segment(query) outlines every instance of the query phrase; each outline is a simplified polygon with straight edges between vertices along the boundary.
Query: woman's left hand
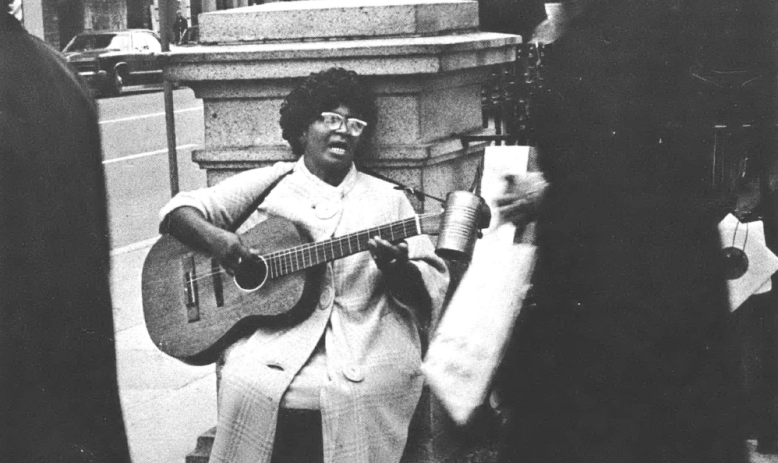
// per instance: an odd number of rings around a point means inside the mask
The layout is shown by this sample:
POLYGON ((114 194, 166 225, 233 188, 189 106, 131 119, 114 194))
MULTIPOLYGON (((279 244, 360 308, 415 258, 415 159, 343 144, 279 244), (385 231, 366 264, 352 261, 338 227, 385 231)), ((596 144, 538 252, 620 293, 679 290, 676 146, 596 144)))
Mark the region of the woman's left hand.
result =
POLYGON ((406 242, 402 241, 395 245, 377 236, 375 236, 368 241, 368 248, 378 268, 383 272, 395 268, 403 268, 408 262, 408 246, 406 242))
POLYGON ((409 262, 408 244, 404 241, 394 244, 377 236, 368 240, 368 247, 377 267, 384 274, 389 292, 398 300, 410 307, 414 307, 422 313, 428 313, 432 306, 430 297, 419 269, 409 262))

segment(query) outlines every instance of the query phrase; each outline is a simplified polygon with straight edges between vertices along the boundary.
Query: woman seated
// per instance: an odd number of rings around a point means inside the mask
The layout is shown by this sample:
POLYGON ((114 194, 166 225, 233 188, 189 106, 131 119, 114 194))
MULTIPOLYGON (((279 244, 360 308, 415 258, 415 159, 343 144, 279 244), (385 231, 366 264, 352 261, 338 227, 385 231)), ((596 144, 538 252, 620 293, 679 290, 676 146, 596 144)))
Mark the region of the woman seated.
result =
MULTIPOLYGON (((441 306, 448 284, 448 270, 425 235, 395 243, 374 236, 369 243, 370 251, 327 263, 316 307, 307 318, 291 326, 260 327, 225 350, 220 370, 218 424, 210 462, 399 462, 406 443, 409 424, 422 390, 420 327, 441 306)), ((375 98, 354 72, 335 68, 311 75, 287 96, 280 109, 282 133, 300 160, 242 172, 209 188, 177 194, 161 211, 163 229, 187 245, 211 253, 228 271, 237 272, 239 264, 255 256, 239 235, 272 215, 290 220, 317 242, 411 217, 414 211, 406 196, 387 183, 358 171, 354 165, 376 124, 375 98), (226 230, 264 193, 268 194, 235 234, 226 230)))

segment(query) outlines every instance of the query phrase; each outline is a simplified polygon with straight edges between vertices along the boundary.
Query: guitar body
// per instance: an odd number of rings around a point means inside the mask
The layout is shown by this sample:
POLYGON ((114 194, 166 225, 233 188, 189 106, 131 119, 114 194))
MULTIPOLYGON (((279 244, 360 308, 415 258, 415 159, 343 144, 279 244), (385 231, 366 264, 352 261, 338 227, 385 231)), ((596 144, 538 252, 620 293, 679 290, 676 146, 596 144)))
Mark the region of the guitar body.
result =
MULTIPOLYGON (((158 348, 167 354, 193 365, 203 365, 215 362, 222 351, 230 344, 260 326, 280 326, 297 323, 309 315, 318 300, 319 281, 325 267, 321 265, 306 270, 267 280, 256 290, 245 291, 207 254, 195 251, 168 235, 164 235, 151 249, 144 263, 142 277, 143 308, 146 326, 152 340, 158 348)), ((242 235, 244 242, 264 254, 293 247, 307 242, 293 223, 278 217, 271 217, 242 235)))
MULTIPOLYGON (((222 351, 231 343, 259 327, 282 327, 298 323, 309 315, 318 302, 320 281, 326 263, 368 250, 371 237, 378 236, 393 243, 420 234, 439 234, 443 212, 411 217, 376 227, 312 243, 306 240, 294 224, 280 217, 270 217, 241 236, 245 244, 258 250, 258 259, 242 263, 237 270, 237 278, 228 275, 209 255, 193 250, 168 235, 161 237, 150 250, 145 260, 142 275, 143 306, 146 326, 152 340, 160 350, 189 364, 202 365, 215 362, 222 351)), ((475 235, 475 231, 456 224, 454 234, 475 235)))

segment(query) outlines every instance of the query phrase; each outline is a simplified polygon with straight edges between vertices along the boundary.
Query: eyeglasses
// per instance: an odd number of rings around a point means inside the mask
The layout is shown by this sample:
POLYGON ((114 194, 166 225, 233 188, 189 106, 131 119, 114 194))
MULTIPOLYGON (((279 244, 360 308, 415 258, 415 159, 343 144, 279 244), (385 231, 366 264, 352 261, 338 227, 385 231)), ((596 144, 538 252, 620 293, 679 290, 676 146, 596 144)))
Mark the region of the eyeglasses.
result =
POLYGON ((339 130, 344 124, 349 134, 355 137, 359 136, 368 125, 368 123, 362 120, 355 118, 345 117, 339 114, 331 112, 321 112, 320 119, 329 130, 339 130))

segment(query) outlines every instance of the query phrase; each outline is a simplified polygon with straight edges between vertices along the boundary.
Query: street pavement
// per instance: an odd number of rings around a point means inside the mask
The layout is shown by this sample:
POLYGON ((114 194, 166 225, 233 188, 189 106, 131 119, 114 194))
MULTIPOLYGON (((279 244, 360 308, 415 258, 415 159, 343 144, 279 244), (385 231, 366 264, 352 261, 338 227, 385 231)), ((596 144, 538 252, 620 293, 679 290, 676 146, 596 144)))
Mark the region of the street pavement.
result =
MULTIPOLYGON (((190 366, 167 356, 157 349, 147 334, 142 311, 141 276, 143 262, 153 240, 146 240, 133 245, 121 247, 112 253, 112 273, 111 277, 117 356, 118 380, 131 455, 135 463, 184 463, 186 455, 193 450, 198 436, 216 424, 216 380, 213 366, 190 366)), ((482 194, 488 199, 499 185, 501 173, 518 169, 504 153, 487 155, 482 194)), ((750 442, 751 463, 778 463, 778 455, 762 455, 754 452, 755 442, 750 442)), ((475 463, 493 463, 493 452, 476 452, 462 460, 475 463)))

